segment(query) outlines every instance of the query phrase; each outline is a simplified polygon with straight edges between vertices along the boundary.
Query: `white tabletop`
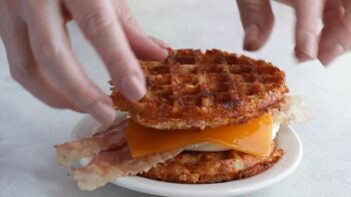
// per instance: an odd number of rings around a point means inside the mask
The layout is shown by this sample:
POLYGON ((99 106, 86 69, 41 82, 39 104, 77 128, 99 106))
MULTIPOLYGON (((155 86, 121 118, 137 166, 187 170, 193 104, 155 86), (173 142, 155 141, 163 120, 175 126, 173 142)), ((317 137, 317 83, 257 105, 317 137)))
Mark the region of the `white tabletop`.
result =
MULTIPOLYGON (((245 53, 252 56, 268 60, 285 70, 289 87, 293 95, 303 95, 309 106, 312 114, 312 120, 306 124, 295 126, 302 139, 304 146, 304 156, 301 164, 294 174, 277 184, 251 195, 255 197, 270 196, 346 196, 351 194, 351 130, 349 126, 351 118, 351 82, 350 78, 351 70, 351 55, 345 55, 336 61, 327 69, 323 68, 317 61, 297 65, 292 55, 294 18, 293 12, 290 8, 274 3, 274 10, 276 17, 276 23, 273 34, 267 45, 257 53, 245 53)), ((78 190, 68 170, 62 168, 57 165, 53 145, 69 140, 71 129, 83 115, 66 110, 56 110, 48 107, 35 99, 10 78, 4 47, 0 44, 0 193, 0 197, 15 196, 58 196, 108 196, 150 196, 145 194, 127 190, 110 184, 93 192, 86 192, 78 190)), ((243 53, 241 48, 243 33, 234 1, 222 0, 180 0, 176 1, 154 0, 143 1, 131 0, 131 5, 136 17, 147 33, 165 40, 175 48, 218 48, 235 52, 243 53)), ((73 45, 76 52, 82 63, 92 77, 104 90, 108 90, 107 75, 102 64, 88 45, 75 26, 71 24, 69 29, 72 35, 73 45)))

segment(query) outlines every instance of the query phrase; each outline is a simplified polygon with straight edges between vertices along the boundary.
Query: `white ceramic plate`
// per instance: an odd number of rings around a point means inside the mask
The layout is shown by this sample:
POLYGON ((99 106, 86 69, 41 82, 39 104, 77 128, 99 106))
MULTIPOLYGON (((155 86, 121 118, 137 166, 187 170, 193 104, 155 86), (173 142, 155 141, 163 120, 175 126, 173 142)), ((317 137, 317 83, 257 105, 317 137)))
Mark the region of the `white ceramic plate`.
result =
MULTIPOLYGON (((195 197, 202 196, 233 196, 253 192, 269 186, 281 180, 294 171, 300 162, 303 154, 303 149, 301 141, 297 134, 292 127, 281 127, 276 139, 278 144, 285 152, 284 156, 272 167, 266 171, 250 178, 221 183, 211 184, 180 184, 157 181, 137 176, 125 177, 119 178, 111 182, 116 185, 140 192, 157 195, 166 196, 191 196, 195 197)), ((99 128, 99 124, 94 119, 89 116, 87 116, 80 121, 75 127, 72 133, 72 138, 75 139, 90 135, 99 128)), ((79 162, 83 165, 87 165, 89 161, 88 159, 83 159, 79 162)), ((121 112, 120 117, 124 116, 121 112)))

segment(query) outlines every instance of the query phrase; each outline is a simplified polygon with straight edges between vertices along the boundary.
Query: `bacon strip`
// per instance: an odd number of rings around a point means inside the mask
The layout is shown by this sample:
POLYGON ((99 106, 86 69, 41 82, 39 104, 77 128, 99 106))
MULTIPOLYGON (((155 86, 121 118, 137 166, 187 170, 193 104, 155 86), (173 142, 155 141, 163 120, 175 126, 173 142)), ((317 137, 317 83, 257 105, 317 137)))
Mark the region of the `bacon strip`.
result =
POLYGON ((156 167, 158 163, 163 163, 167 160, 172 158, 181 153, 184 149, 179 149, 168 151, 139 158, 133 159, 130 154, 129 150, 126 143, 118 149, 101 153, 93 158, 91 162, 87 166, 80 168, 73 168, 74 179, 76 179, 78 183, 78 187, 82 190, 86 190, 90 191, 102 186, 103 186, 109 182, 114 180, 119 177, 126 176, 135 175, 139 173, 149 171, 152 167, 156 167))
POLYGON ((65 166, 70 166, 81 159, 89 157, 93 158, 87 166, 79 168, 73 168, 74 177, 78 183, 78 187, 82 190, 93 190, 106 184, 109 182, 114 180, 119 177, 124 176, 135 175, 139 173, 147 171, 158 164, 163 162, 177 155, 185 149, 183 148, 146 156, 141 158, 134 159, 132 158, 125 139, 125 131, 127 120, 115 126, 113 129, 106 132, 100 133, 92 137, 58 145, 55 146, 59 164, 65 166))
POLYGON ((284 101, 285 103, 282 105, 280 110, 273 110, 273 117, 275 122, 286 125, 294 123, 303 123, 307 122, 310 118, 310 113, 307 106, 302 97, 289 95, 286 95, 284 101))
POLYGON ((124 133, 124 129, 120 130, 115 128, 106 132, 93 136, 93 137, 66 143, 55 146, 57 158, 60 165, 65 166, 69 166, 83 158, 95 156, 97 154, 102 151, 111 149, 112 148, 117 147, 125 143, 124 133))

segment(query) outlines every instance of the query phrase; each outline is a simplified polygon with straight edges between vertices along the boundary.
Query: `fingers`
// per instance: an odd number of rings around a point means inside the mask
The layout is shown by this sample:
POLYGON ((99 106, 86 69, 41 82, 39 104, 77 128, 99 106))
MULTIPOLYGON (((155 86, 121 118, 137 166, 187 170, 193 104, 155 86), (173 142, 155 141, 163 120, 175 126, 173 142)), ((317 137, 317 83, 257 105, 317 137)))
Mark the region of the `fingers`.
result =
POLYGON ((146 92, 145 82, 145 78, 141 69, 128 43, 127 38, 117 17, 114 8, 110 1, 105 1, 87 0, 82 3, 79 1, 67 1, 65 2, 73 17, 77 22, 83 32, 99 54, 107 67, 111 76, 113 82, 120 90, 125 97, 132 101, 136 101, 142 98, 146 92))
MULTIPOLYGON (((19 17, 15 16, 10 17, 3 17, 1 21, 2 25, 6 24, 7 28, 2 32, 3 36, 3 41, 5 46, 10 67, 10 72, 13 78, 17 81, 34 96, 50 106, 57 108, 71 108, 77 111, 82 111, 73 103, 53 84, 46 78, 44 73, 40 70, 35 61, 32 53, 28 39, 27 29, 25 24, 19 17)), ((3 16, 8 14, 5 14, 3 9, 3 16)))
POLYGON ((139 59, 150 60, 163 60, 167 57, 168 53, 164 43, 160 44, 160 42, 154 42, 154 40, 147 36, 140 27, 135 20, 131 11, 128 5, 124 0, 118 1, 113 1, 115 6, 116 14, 120 21, 129 43, 132 49, 135 54, 139 59))
POLYGON ((295 9, 296 15, 296 26, 295 39, 296 43, 295 50, 296 57, 301 61, 305 61, 311 59, 315 59, 317 56, 320 27, 319 26, 323 10, 324 0, 295 0, 293 5, 295 9))
POLYGON ((240 12, 241 19, 245 33, 244 44, 244 49, 252 51, 257 50, 262 47, 269 37, 271 33, 274 22, 274 18, 273 14, 269 0, 237 0, 237 4, 240 12))
POLYGON ((24 26, 17 28, 16 32, 10 37, 5 38, 5 43, 8 58, 10 66, 10 72, 14 79, 19 82, 22 86, 30 92, 36 97, 45 103, 53 107, 58 108, 71 108, 77 111, 82 111, 72 102, 53 84, 49 81, 41 71, 36 64, 32 54, 30 48, 25 26, 24 26))
POLYGON ((319 46, 318 57, 323 65, 329 64, 338 56, 342 54, 351 48, 351 23, 350 25, 351 17, 351 7, 349 1, 338 1, 336 2, 327 0, 326 6, 323 19, 324 25, 321 36, 319 46))
POLYGON ((164 41, 157 40, 157 42, 155 38, 151 38, 149 37, 143 32, 142 31, 139 26, 133 23, 128 22, 124 22, 124 29, 131 47, 136 56, 140 59, 147 60, 163 60, 167 57, 168 53, 166 49, 168 45, 163 42, 164 41))
POLYGON ((109 98, 87 78, 86 74, 82 69, 74 56, 72 51, 69 45, 69 41, 64 26, 64 20, 60 12, 60 7, 59 2, 54 3, 51 1, 39 1, 32 6, 28 8, 30 14, 28 14, 27 21, 29 25, 29 34, 31 47, 35 58, 38 64, 47 74, 47 75, 53 83, 57 84, 61 91, 72 101, 83 109, 91 114, 104 125, 108 126, 113 123, 115 117, 115 113, 109 98))

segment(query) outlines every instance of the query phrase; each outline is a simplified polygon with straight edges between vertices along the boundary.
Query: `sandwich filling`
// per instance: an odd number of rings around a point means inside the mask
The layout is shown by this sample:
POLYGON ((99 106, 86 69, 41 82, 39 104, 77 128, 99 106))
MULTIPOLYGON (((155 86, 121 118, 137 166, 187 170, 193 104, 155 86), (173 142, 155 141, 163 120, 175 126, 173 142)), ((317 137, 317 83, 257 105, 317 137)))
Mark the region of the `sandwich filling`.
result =
POLYGON ((259 117, 254 118, 246 123, 238 125, 231 125, 214 128, 207 128, 203 130, 195 129, 173 130, 163 130, 161 131, 156 129, 143 127, 132 120, 130 120, 126 131, 126 140, 130 149, 132 157, 136 158, 156 153, 170 150, 178 148, 184 148, 185 150, 196 151, 216 151, 235 150, 246 153, 261 156, 268 156, 271 152, 271 142, 279 128, 279 124, 273 124, 273 117, 269 112, 259 117))
MULTIPOLYGON (((227 151, 232 149, 230 148, 220 144, 209 142, 202 142, 204 143, 195 144, 191 145, 184 150, 189 151, 206 152, 210 152, 227 151)), ((272 142, 274 140, 280 128, 280 123, 274 120, 273 121, 271 135, 272 142)))
POLYGON ((225 126, 208 130, 180 130, 162 131, 143 127, 130 120, 128 127, 122 119, 113 129, 79 140, 56 145, 57 157, 60 164, 64 166, 70 166, 82 158, 90 158, 88 164, 77 168, 73 167, 73 176, 77 181, 79 188, 83 190, 93 190, 119 177, 134 175, 140 175, 155 179, 166 181, 193 183, 205 183, 227 181, 252 176, 263 171, 279 160, 283 153, 273 140, 277 125, 308 121, 309 114, 301 98, 287 96, 284 104, 279 111, 272 111, 241 125, 231 126, 225 126), (183 151, 186 149, 190 150, 193 145, 203 143, 210 143, 217 146, 232 147, 230 151, 205 152, 195 151, 183 151), (229 173, 222 174, 224 169, 232 169, 229 173), (215 174, 208 177, 209 170, 215 174))

